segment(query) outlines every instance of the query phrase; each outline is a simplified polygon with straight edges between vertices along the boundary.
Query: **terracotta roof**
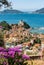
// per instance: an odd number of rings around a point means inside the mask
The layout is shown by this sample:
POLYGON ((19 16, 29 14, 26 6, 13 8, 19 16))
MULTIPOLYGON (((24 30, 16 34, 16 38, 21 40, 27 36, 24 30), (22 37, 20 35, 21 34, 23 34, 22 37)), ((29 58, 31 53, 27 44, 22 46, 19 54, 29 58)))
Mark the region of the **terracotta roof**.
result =
POLYGON ((38 44, 33 45, 36 47, 36 46, 40 46, 39 42, 38 44))

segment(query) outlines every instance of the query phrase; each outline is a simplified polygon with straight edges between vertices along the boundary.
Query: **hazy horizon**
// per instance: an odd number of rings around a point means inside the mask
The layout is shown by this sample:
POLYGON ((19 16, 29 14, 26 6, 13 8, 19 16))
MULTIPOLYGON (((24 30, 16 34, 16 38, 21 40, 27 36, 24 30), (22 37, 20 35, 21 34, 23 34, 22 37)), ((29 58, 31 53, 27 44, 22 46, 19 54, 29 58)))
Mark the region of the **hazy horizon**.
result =
MULTIPOLYGON (((32 11, 43 8, 44 6, 44 0, 9 0, 7 1, 12 2, 12 8, 17 10, 26 11, 32 11)), ((4 10, 4 7, 2 7, 2 10, 4 10)))

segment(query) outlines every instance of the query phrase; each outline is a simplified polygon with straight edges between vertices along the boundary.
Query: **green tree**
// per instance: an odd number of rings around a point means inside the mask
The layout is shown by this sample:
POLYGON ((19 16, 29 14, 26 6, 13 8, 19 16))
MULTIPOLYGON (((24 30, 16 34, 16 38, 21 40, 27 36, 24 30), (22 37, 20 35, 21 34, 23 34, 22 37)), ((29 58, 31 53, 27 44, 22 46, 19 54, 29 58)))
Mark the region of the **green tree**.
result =
POLYGON ((4 47, 4 36, 2 32, 0 32, 0 47, 4 47))
POLYGON ((11 27, 6 21, 2 21, 0 24, 3 28, 3 30, 7 30, 11 29, 11 27))
POLYGON ((29 29, 30 27, 25 21, 24 24, 24 28, 29 29))
POLYGON ((8 0, 0 0, 0 7, 2 7, 2 5, 7 6, 8 7, 12 5, 10 4, 12 3, 8 2, 8 0))
POLYGON ((29 26, 25 21, 21 20, 20 25, 26 29, 29 29, 30 28, 30 24, 29 26), (22 24, 23 22, 23 26, 22 24))
POLYGON ((34 41, 34 44, 38 44, 38 42, 41 46, 41 42, 40 38, 37 37, 34 41))

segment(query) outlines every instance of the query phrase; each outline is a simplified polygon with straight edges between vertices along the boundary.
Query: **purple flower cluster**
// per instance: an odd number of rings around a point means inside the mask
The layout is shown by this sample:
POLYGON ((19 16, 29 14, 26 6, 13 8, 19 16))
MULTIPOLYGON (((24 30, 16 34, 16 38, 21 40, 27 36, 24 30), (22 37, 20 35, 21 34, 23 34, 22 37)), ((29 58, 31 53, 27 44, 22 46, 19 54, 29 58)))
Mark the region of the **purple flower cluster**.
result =
MULTIPOLYGON (((6 49, 1 47, 0 48, 0 59, 2 57, 8 60, 8 65, 12 65, 13 64, 14 65, 16 62, 16 65, 18 65, 22 63, 22 65, 23 65, 23 64, 25 60, 29 60, 30 59, 28 55, 23 55, 22 50, 21 51, 20 47, 19 47, 15 46, 17 47, 11 48, 6 49)), ((6 65, 6 62, 2 63, 6 65)))
POLYGON ((29 56, 24 54, 23 56, 22 54, 22 58, 28 60, 31 58, 29 56))

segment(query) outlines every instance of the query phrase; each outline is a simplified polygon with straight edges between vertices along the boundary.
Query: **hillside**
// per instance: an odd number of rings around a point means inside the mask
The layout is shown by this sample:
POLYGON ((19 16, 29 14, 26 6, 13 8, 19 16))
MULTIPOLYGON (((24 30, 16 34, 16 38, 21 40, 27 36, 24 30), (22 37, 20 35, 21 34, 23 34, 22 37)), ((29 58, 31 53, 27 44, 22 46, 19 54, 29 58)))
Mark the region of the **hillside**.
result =
POLYGON ((7 30, 11 29, 11 27, 6 21, 2 21, 1 23, 0 21, 0 26, 4 27, 3 28, 3 30, 7 30))
POLYGON ((0 13, 24 13, 22 11, 16 10, 7 10, 9 9, 2 11, 0 13))
POLYGON ((35 11, 35 13, 44 13, 44 8, 42 8, 40 9, 35 11))

